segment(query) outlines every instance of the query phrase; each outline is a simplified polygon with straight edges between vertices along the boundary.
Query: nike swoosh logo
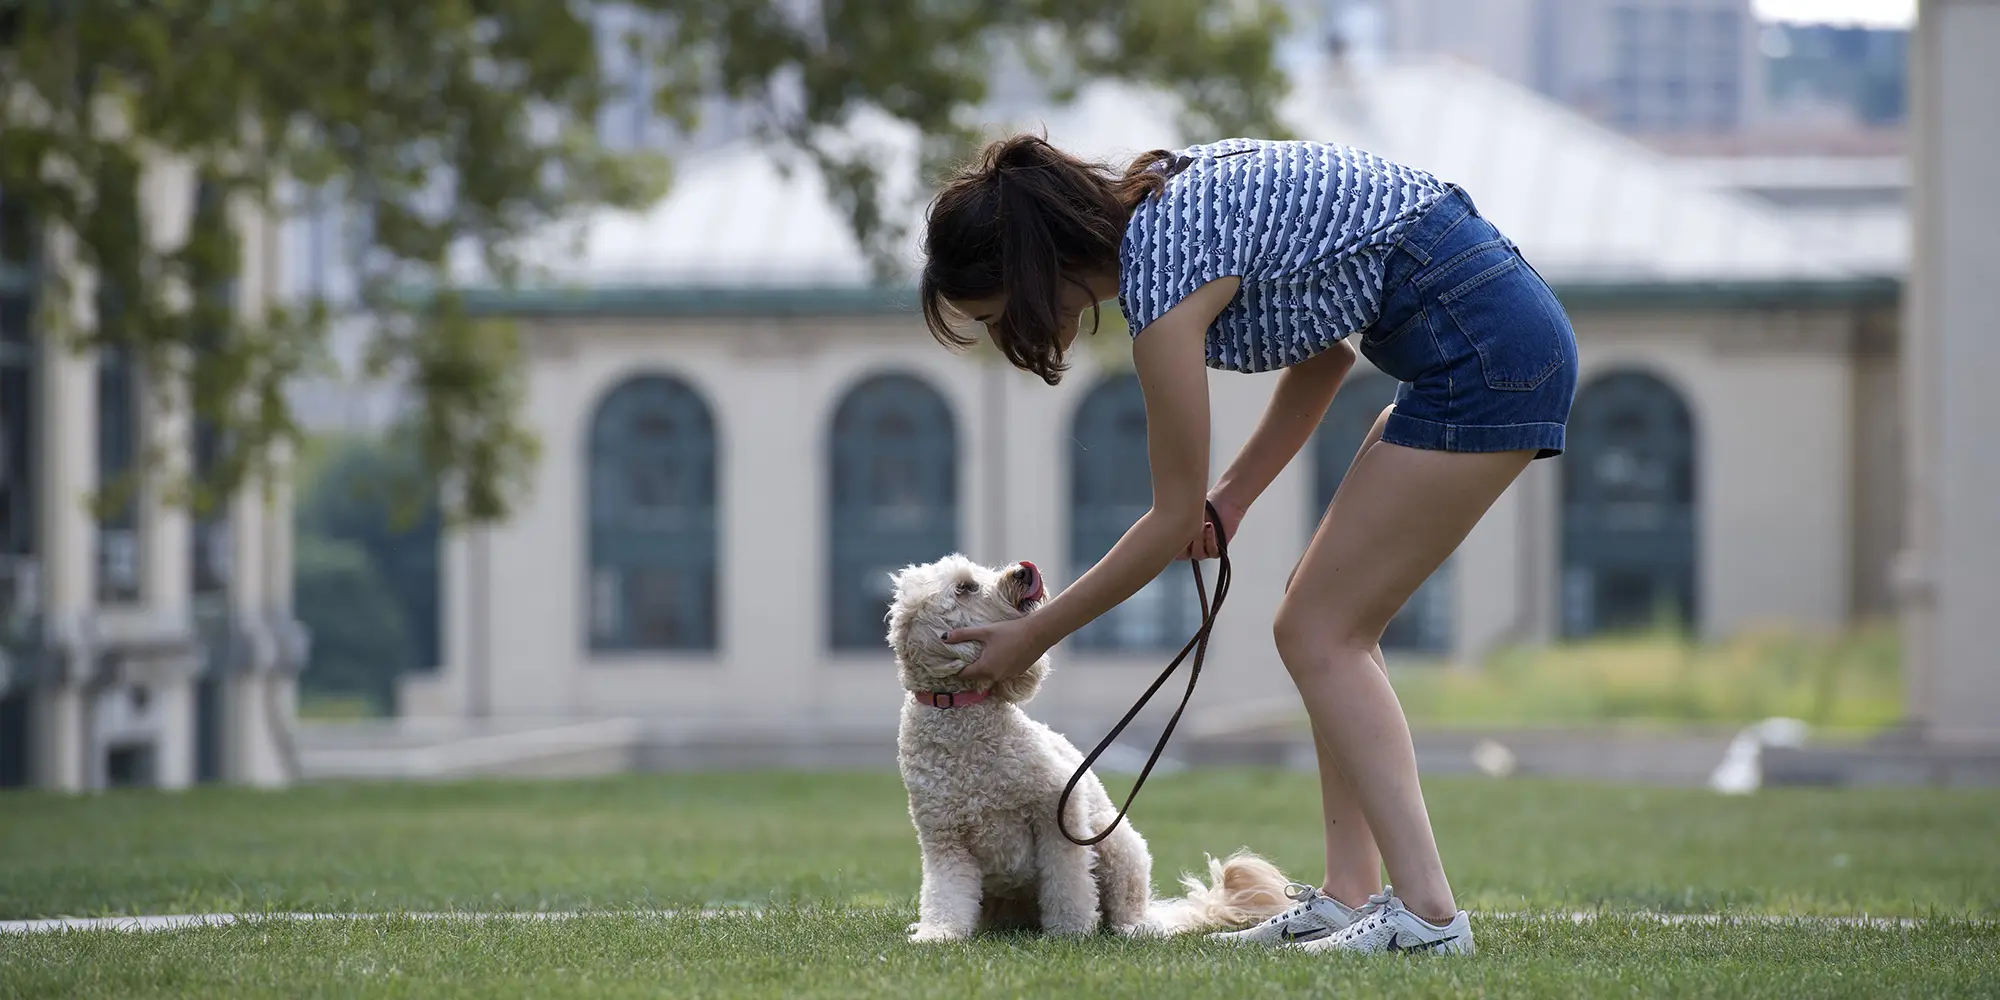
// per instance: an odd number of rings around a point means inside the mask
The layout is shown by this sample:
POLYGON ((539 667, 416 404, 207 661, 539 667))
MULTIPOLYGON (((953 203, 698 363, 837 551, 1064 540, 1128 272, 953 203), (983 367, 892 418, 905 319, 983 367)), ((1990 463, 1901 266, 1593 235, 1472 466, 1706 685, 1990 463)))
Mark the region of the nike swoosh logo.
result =
POLYGON ((1433 949, 1456 939, 1456 935, 1447 936, 1436 940, 1407 946, 1401 944, 1400 934, 1392 937, 1385 950, 1389 952, 1412 952, 1433 949))
POLYGON ((1281 932, 1281 938, 1288 942, 1306 942, 1329 936, 1332 932, 1331 927, 1322 927, 1303 933, 1297 933, 1288 928, 1281 932))

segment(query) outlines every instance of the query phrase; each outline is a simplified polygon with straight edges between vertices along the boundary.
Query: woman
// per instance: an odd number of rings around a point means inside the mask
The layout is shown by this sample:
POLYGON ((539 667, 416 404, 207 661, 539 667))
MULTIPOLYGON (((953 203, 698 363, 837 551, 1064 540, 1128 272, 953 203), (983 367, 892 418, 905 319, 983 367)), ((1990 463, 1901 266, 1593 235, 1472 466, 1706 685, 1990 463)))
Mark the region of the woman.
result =
POLYGON ((1118 173, 1024 135, 991 144, 980 161, 945 184, 929 215, 920 295, 927 326, 947 346, 972 344, 950 324, 951 313, 975 321, 1013 364, 1056 384, 1085 309, 1116 296, 1133 330, 1133 363, 1145 400, 1154 504, 1102 559, 1044 607, 1016 621, 952 632, 947 640, 983 644, 967 675, 987 684, 1023 671, 1054 644, 1135 593, 1177 557, 1214 558, 1217 528, 1232 538, 1245 512, 1309 438, 1354 359, 1353 334, 1371 362, 1403 385, 1367 435, 1290 581, 1273 623, 1277 648, 1308 709, 1317 745, 1326 839, 1326 882, 1296 889, 1290 910, 1230 939, 1324 950, 1472 952, 1468 915, 1457 908, 1430 829, 1406 721, 1386 675, 1378 642, 1386 624, 1532 460, 1559 455, 1577 378, 1574 334, 1552 291, 1456 185, 1347 146, 1242 139, 1143 156, 1118 173), (1210 415, 1205 368, 1281 373, 1262 421, 1212 489, 1208 489, 1210 415), (1206 524, 1205 498, 1223 523, 1206 524), (1377 882, 1385 865, 1395 890, 1377 882))

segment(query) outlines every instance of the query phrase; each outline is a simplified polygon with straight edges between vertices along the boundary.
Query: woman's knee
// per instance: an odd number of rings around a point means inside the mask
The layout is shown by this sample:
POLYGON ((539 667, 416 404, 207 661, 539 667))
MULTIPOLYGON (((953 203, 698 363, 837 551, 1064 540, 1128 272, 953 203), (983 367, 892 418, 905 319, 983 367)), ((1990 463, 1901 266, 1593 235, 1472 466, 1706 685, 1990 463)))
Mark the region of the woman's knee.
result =
POLYGON ((1372 663, 1371 652, 1378 643, 1381 628, 1353 620, 1337 611, 1308 607, 1297 601, 1284 600, 1273 620, 1273 636, 1281 658, 1293 673, 1332 660, 1352 659, 1334 654, 1348 652, 1360 653, 1360 659, 1372 663))

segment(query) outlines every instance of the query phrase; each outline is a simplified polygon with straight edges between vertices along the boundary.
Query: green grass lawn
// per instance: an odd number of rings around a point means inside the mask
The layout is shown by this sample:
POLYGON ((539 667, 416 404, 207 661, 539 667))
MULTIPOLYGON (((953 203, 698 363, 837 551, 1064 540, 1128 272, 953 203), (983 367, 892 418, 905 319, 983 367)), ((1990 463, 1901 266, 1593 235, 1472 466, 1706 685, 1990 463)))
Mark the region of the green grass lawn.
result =
POLYGON ((1413 725, 1436 728, 1545 726, 1734 727, 1778 714, 1809 722, 1818 737, 1865 735, 1894 725, 1904 716, 1899 641, 1892 625, 1874 624, 1833 635, 1809 636, 1783 630, 1749 631, 1722 641, 1694 642, 1668 631, 1602 637, 1553 645, 1502 649, 1486 657, 1477 669, 1453 669, 1390 657, 1398 696, 1413 725))
MULTIPOLYGON (((1477 911, 1526 915, 1476 918, 1482 953, 1468 960, 1371 960, 1231 951, 1205 942, 1049 941, 1017 935, 937 948, 905 944, 918 878, 915 844, 893 774, 721 774, 630 777, 589 782, 311 787, 280 794, 218 789, 176 795, 0 796, 0 918, 166 912, 606 909, 612 913, 566 922, 364 920, 249 925, 141 935, 97 932, 0 938, 0 996, 1147 996, 1253 996, 1378 989, 1401 995, 1996 995, 2000 984, 2000 794, 1927 791, 1775 791, 1740 800, 1691 791, 1528 781, 1429 781, 1430 806, 1461 903, 1477 911), (1922 917, 1915 927, 1882 929, 1829 923, 1661 926, 1634 911, 1922 917), (762 915, 662 916, 616 911, 728 905, 759 906, 762 915), (1578 910, 1611 914, 1582 926, 1540 915, 1578 910)), ((1316 792, 1309 775, 1240 771, 1182 773, 1153 781, 1135 817, 1154 846, 1158 886, 1211 853, 1249 844, 1308 880, 1318 875, 1316 792)))
POLYGON ((302 692, 299 700, 298 715, 301 719, 316 721, 354 721, 382 717, 383 713, 371 699, 363 695, 302 692))

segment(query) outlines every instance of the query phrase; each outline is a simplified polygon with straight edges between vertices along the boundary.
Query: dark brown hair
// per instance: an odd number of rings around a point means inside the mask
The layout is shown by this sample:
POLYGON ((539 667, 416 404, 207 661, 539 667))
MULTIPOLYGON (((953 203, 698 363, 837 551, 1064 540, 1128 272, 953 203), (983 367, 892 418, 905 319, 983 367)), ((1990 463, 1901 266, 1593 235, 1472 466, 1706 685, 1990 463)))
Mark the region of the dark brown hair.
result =
POLYGON ((1055 385, 1066 368, 1057 334, 1062 322, 1058 312, 1062 283, 1082 286, 1081 273, 1118 270, 1119 245, 1134 206, 1164 187, 1165 174, 1147 168, 1173 155, 1160 149, 1141 155, 1121 173, 1059 150, 1039 136, 1022 134, 990 143, 978 159, 946 178, 928 213, 920 289, 922 314, 933 336, 947 347, 966 348, 977 341, 953 328, 946 318, 946 302, 1004 296, 1004 308, 993 327, 996 343, 1012 364, 1055 385))

